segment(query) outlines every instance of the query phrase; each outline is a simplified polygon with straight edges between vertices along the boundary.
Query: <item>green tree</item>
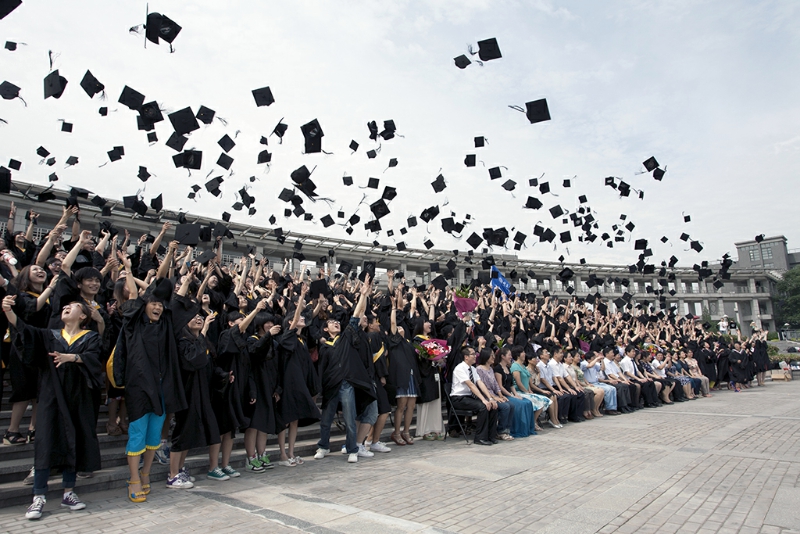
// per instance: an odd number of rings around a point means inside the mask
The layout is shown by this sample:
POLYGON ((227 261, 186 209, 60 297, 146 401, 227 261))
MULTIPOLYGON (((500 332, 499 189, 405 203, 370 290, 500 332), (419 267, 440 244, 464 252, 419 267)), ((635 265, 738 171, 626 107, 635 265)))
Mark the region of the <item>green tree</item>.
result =
POLYGON ((779 295, 779 299, 777 305, 777 316, 778 324, 781 325, 788 323, 794 327, 800 326, 800 266, 797 266, 792 269, 784 273, 783 278, 777 285, 777 290, 779 295))
POLYGON ((709 323, 711 326, 710 332, 718 333, 718 321, 711 320, 711 313, 708 307, 703 307, 702 310, 701 320, 701 324, 709 323))

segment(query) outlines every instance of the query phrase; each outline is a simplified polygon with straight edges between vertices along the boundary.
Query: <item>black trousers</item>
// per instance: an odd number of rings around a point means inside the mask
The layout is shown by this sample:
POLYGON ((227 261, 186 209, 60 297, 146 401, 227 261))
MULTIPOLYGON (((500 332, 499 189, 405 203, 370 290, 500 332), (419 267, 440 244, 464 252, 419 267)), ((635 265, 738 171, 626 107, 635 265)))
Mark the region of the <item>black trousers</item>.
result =
POLYGON ((572 421, 578 421, 583 419, 583 414, 586 410, 586 397, 584 391, 579 391, 576 395, 566 394, 570 397, 569 420, 572 421))
POLYGON ((639 404, 641 388, 638 382, 633 382, 628 385, 631 398, 631 402, 628 408, 635 409, 639 409, 639 404))
POLYGON ((487 441, 495 439, 497 432, 497 424, 498 410, 487 410, 486 406, 479 400, 470 396, 451 396, 451 400, 454 407, 459 410, 471 410, 477 412, 475 439, 487 441))
POLYGON ((628 409, 631 404, 631 399, 630 390, 627 384, 619 382, 611 385, 613 385, 617 391, 617 404, 619 408, 623 408, 628 409))
POLYGON ((659 403, 658 398, 656 387, 654 382, 649 381, 641 383, 641 390, 645 405, 650 406, 654 406, 659 403))
POLYGON ((570 410, 572 404, 571 399, 571 395, 567 394, 562 395, 554 397, 558 405, 558 416, 561 422, 566 420, 571 417, 570 410))

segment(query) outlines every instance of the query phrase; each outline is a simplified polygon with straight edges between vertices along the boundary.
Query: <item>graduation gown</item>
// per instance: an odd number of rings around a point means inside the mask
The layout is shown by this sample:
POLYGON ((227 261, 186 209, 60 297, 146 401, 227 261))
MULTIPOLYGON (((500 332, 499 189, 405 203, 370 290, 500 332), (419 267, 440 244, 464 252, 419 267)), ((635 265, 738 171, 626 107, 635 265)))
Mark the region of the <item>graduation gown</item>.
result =
POLYGON ((769 369, 770 363, 767 348, 767 342, 763 340, 756 340, 754 343, 754 349, 753 358, 755 366, 755 372, 765 372, 769 369))
POLYGON ((730 370, 731 381, 738 383, 742 383, 747 382, 750 378, 750 373, 748 368, 749 356, 743 351, 738 351, 734 349, 729 352, 728 359, 730 370))
MULTIPOLYGON (((38 368, 34 365, 27 365, 22 362, 22 356, 13 343, 10 347, 10 357, 8 361, 8 369, 12 390, 9 402, 12 403, 26 401, 36 398, 38 393, 38 368)), ((18 317, 27 325, 36 328, 46 328, 51 312, 49 301, 40 310, 36 310, 38 294, 31 292, 22 292, 17 294, 16 302, 13 308, 18 317)), ((11 327, 13 336, 13 327, 11 327)))
POLYGON ((386 388, 389 393, 390 399, 395 398, 397 388, 408 388, 410 382, 413 380, 415 391, 419 392, 420 373, 417 361, 417 355, 414 346, 407 340, 398 334, 393 334, 388 339, 388 371, 386 388))
POLYGON ((322 406, 324 410, 328 403, 337 397, 340 388, 343 381, 347 381, 354 389, 357 415, 361 413, 377 398, 375 385, 370 373, 373 355, 370 351, 369 338, 353 321, 349 322, 340 335, 333 340, 324 342, 320 348, 319 371, 323 397, 322 406))
POLYGON ((130 422, 135 421, 150 412, 160 416, 165 413, 175 413, 188 408, 180 371, 180 365, 170 310, 166 306, 158 323, 150 323, 145 312, 145 302, 141 297, 127 301, 123 306, 123 323, 115 348, 113 363, 113 373, 115 385, 125 388, 125 400, 130 422))
POLYGON ((251 393, 255 387, 250 374, 250 361, 245 334, 240 332, 237 325, 222 332, 217 345, 216 365, 226 373, 233 372, 234 382, 229 384, 224 391, 212 393, 212 402, 220 432, 224 434, 249 427, 250 420, 246 413, 244 408, 255 394, 251 393))
POLYGON ((175 413, 176 424, 173 432, 172 451, 185 451, 195 448, 219 444, 221 434, 211 401, 212 392, 221 393, 229 386, 229 374, 214 364, 207 338, 201 334, 196 337, 184 329, 177 342, 182 378, 188 408, 175 413))
POLYGON ((246 404, 245 408, 250 419, 249 428, 253 428, 268 434, 277 434, 287 426, 278 418, 273 394, 283 395, 283 391, 279 373, 277 353, 275 346, 275 338, 267 332, 262 338, 252 334, 247 340, 247 348, 250 357, 251 371, 251 380, 254 386, 250 393, 255 395, 256 403, 252 405, 246 404))
POLYGON ((14 342, 24 364, 37 367, 39 371, 40 387, 37 411, 37 430, 34 467, 38 469, 61 468, 83 472, 98 471, 101 467, 100 448, 96 433, 96 421, 93 398, 103 385, 103 369, 100 361, 101 339, 96 332, 85 330, 68 340, 64 331, 31 327, 18 319, 14 342), (83 363, 64 363, 58 368, 49 353, 54 351, 80 355, 83 363))
POLYGON ((696 352, 698 352, 695 358, 698 362, 702 374, 708 378, 710 382, 715 382, 717 379, 717 359, 715 353, 710 349, 704 349, 696 352))
MULTIPOLYGON (((419 386, 418 404, 423 404, 429 402, 435 401, 439 399, 439 368, 426 358, 423 358, 417 355, 420 378, 419 382, 419 386)), ((430 338, 424 336, 416 336, 414 340, 416 343, 430 338)))
POLYGON ((313 398, 319 392, 320 384, 305 343, 299 336, 296 328, 283 332, 278 338, 278 359, 279 373, 283 392, 277 406, 277 416, 283 425, 298 420, 298 426, 308 426, 320 420, 321 414, 313 398))

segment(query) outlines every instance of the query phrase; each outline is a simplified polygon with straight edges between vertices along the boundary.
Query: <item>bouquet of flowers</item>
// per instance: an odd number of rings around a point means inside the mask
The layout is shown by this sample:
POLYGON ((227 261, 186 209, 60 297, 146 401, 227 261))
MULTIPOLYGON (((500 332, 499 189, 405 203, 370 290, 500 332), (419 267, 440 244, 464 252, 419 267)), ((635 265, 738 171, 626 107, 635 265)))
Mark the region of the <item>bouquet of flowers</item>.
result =
POLYGON ((433 362, 438 362, 447 356, 450 350, 447 344, 444 340, 434 339, 429 339, 413 344, 420 358, 426 359, 433 362))

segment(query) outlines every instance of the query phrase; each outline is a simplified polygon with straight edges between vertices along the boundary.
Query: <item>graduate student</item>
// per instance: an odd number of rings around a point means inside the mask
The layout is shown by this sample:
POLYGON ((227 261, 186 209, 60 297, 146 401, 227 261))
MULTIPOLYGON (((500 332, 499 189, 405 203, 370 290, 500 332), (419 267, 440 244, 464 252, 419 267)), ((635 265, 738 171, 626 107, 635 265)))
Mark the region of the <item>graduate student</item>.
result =
POLYGON ((28 326, 13 312, 16 296, 6 296, 2 302, 2 307, 10 325, 14 328, 13 341, 24 365, 37 367, 39 371, 39 420, 41 424, 39 435, 34 443, 35 465, 33 502, 26 512, 27 519, 40 519, 46 502, 47 486, 51 468, 61 468, 63 493, 61 506, 74 511, 84 509, 85 505, 74 492, 77 471, 94 471, 100 469, 100 450, 96 432, 93 393, 102 387, 103 382, 100 358, 101 340, 98 334, 85 328, 91 317, 91 311, 86 303, 81 301, 67 303, 62 307, 61 318, 64 326, 60 329, 47 329, 28 326))

